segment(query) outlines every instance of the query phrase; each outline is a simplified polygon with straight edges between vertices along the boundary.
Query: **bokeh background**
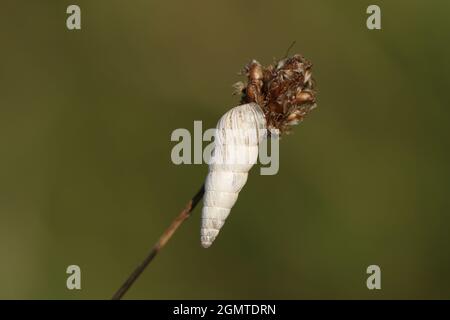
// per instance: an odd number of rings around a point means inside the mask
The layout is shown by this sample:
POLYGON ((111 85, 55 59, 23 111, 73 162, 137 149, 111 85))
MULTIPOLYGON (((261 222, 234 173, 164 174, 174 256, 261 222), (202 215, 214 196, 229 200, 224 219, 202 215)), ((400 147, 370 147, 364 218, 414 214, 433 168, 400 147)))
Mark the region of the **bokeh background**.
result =
POLYGON ((202 120, 204 127, 213 127, 222 114, 238 103, 230 85, 242 78, 237 74, 252 57, 265 64, 283 56, 291 41, 298 41, 291 53, 300 52, 313 62, 319 93, 317 110, 281 142, 280 171, 276 176, 261 176, 255 167, 218 239, 209 250, 199 247, 200 206, 192 215, 125 297, 137 299, 338 299, 450 298, 450 242, 449 225, 450 149, 449 137, 450 29, 448 1, 260 1, 121 1, 117 0, 75 1, 13 1, 1 1, 0 23, 0 299, 108 299, 156 241, 163 230, 200 186, 207 173, 207 165, 175 165, 170 161, 171 132, 178 127, 193 130, 193 120, 202 120), (366 27, 366 7, 372 3, 382 6, 382 31, 369 31, 366 27), (66 30, 67 5, 77 3, 82 9, 82 31, 66 30), (375 263, 382 269, 382 290, 369 291, 366 287, 366 268, 375 263), (66 289, 66 268, 75 263, 82 269, 82 291, 66 289))

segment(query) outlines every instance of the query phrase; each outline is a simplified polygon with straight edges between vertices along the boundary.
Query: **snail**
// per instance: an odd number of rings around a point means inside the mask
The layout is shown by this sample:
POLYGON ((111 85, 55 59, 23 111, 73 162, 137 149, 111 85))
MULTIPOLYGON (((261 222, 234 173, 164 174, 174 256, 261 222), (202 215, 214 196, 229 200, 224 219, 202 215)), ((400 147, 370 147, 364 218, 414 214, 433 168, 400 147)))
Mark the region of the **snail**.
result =
POLYGON ((283 59, 272 65, 264 67, 254 59, 244 67, 244 72, 248 79, 247 84, 240 82, 234 85, 237 93, 241 94, 241 104, 231 109, 222 116, 217 125, 214 143, 214 149, 205 183, 205 191, 201 222, 201 245, 207 249, 213 243, 237 200, 239 193, 247 181, 248 173, 251 168, 257 161, 259 146, 262 140, 266 138, 268 132, 275 130, 281 134, 290 131, 290 127, 302 121, 309 112, 316 107, 314 84, 311 72, 312 64, 301 55, 297 54, 291 57, 283 59))

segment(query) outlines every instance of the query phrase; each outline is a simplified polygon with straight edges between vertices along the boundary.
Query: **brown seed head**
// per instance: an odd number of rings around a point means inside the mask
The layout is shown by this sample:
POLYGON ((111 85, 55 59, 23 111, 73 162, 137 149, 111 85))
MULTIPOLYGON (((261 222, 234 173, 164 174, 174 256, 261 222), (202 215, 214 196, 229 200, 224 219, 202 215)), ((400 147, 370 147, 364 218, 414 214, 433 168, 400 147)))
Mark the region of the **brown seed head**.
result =
POLYGON ((297 104, 301 104, 306 103, 308 102, 313 103, 315 102, 315 98, 313 94, 309 92, 303 91, 299 91, 296 96, 294 102, 297 104))
POLYGON ((246 103, 253 102, 258 103, 264 112, 266 117, 267 123, 269 129, 278 129, 282 132, 289 131, 290 126, 299 122, 315 107, 316 95, 314 88, 314 83, 311 72, 312 64, 300 55, 297 54, 292 57, 280 60, 273 65, 264 67, 255 60, 249 63, 244 69, 247 76, 247 83, 240 87, 242 94, 241 102, 246 103))
POLYGON ((250 81, 258 81, 263 79, 263 70, 261 65, 255 60, 254 60, 249 64, 248 69, 247 76, 250 81))

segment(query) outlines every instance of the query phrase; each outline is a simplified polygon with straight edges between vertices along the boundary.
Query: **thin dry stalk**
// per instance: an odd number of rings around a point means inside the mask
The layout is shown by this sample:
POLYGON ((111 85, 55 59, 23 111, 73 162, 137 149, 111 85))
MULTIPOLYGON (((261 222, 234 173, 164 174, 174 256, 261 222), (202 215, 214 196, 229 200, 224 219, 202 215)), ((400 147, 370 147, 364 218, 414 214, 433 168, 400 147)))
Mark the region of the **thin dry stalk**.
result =
POLYGON ((173 235, 178 228, 191 214, 191 213, 202 198, 204 194, 204 184, 202 186, 195 196, 189 201, 185 207, 161 236, 144 260, 141 262, 117 291, 112 298, 112 300, 120 300, 126 293, 142 273, 145 269, 155 257, 163 248, 173 235))

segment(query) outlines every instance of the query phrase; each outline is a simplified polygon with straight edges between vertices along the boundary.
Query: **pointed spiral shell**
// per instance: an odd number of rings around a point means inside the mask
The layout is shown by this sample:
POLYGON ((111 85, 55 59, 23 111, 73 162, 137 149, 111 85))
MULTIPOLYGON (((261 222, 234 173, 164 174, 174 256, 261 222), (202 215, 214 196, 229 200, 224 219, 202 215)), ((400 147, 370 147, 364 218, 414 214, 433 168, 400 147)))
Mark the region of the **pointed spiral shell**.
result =
POLYGON ((248 172, 257 160, 259 144, 265 134, 266 120, 262 110, 255 102, 234 107, 221 117, 217 125, 213 153, 209 167, 209 172, 205 184, 205 193, 201 224, 201 245, 206 248, 210 246, 217 236, 237 199, 239 193, 247 181, 248 172))

